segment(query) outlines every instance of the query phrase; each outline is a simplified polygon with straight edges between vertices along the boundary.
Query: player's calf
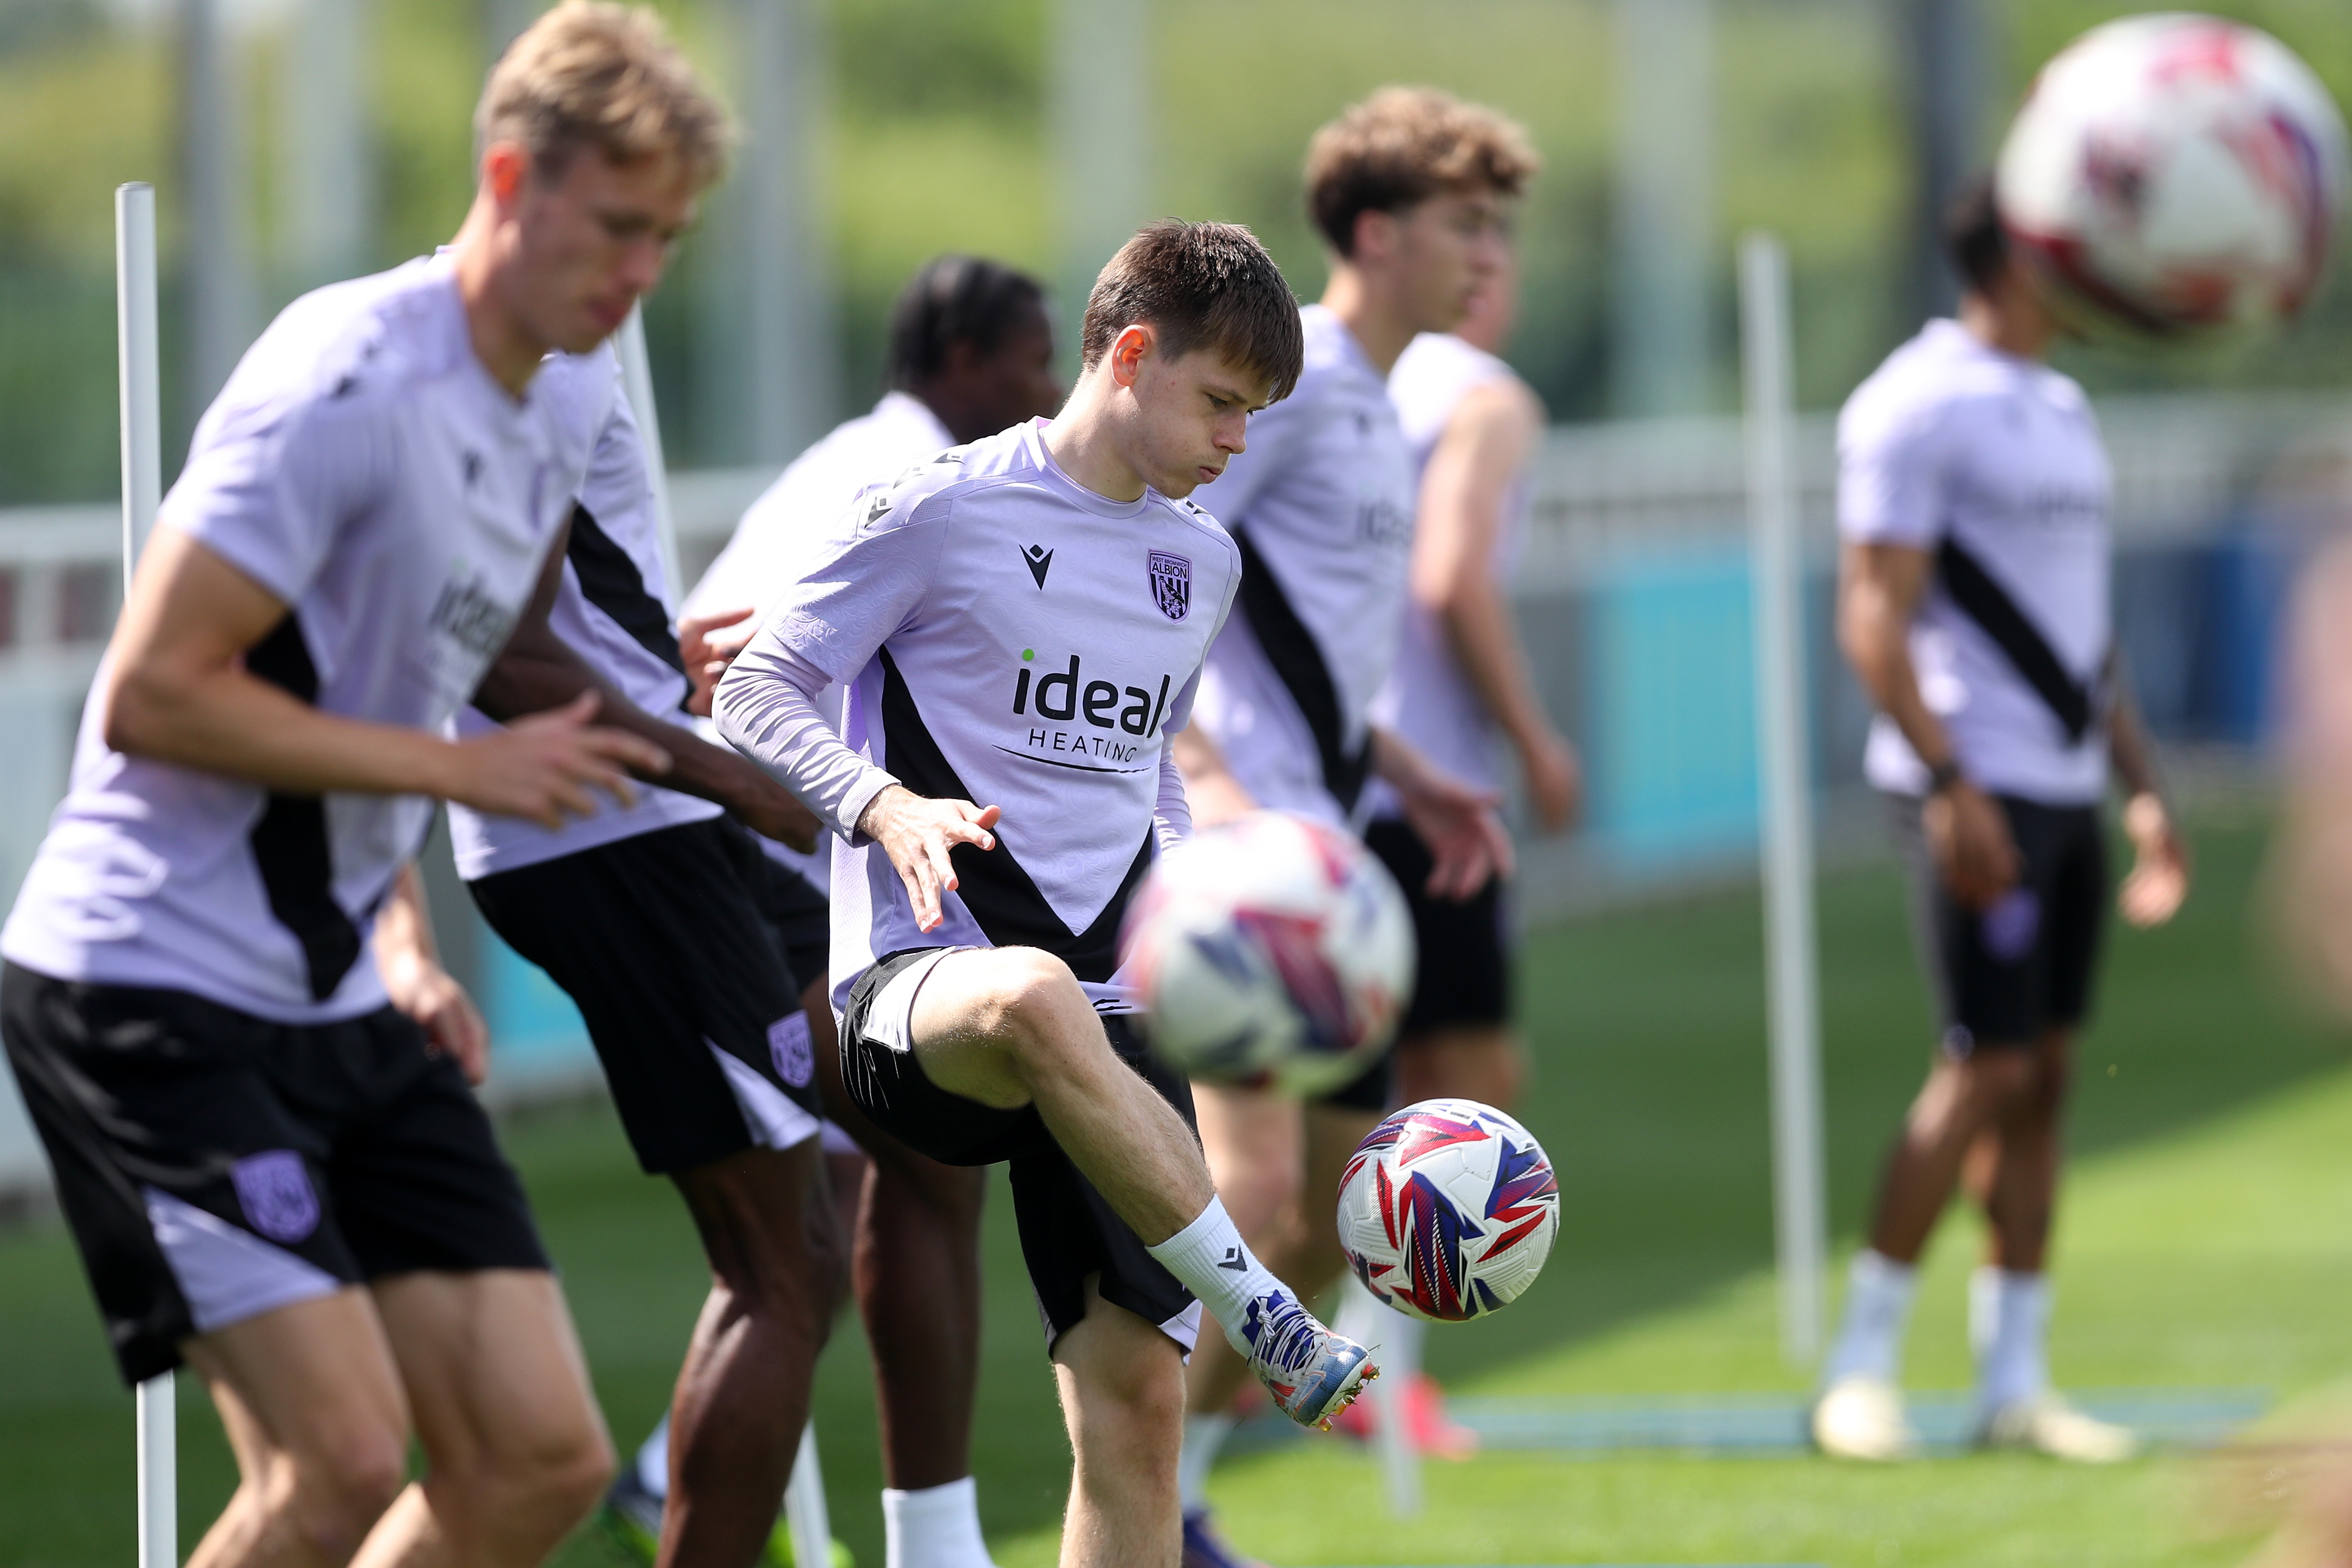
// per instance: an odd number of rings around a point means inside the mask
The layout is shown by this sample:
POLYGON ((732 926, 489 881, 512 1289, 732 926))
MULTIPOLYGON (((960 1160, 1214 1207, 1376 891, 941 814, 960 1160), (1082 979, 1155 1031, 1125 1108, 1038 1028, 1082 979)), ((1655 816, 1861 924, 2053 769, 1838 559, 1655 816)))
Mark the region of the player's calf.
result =
POLYGON ((1066 1563, 1174 1563, 1181 1534, 1175 1473, 1183 1408, 1182 1369, 1178 1347, 1158 1326, 1108 1302, 1089 1287, 1085 1319, 1057 1338, 1053 1353, 1075 1460, 1062 1562, 1066 1563))

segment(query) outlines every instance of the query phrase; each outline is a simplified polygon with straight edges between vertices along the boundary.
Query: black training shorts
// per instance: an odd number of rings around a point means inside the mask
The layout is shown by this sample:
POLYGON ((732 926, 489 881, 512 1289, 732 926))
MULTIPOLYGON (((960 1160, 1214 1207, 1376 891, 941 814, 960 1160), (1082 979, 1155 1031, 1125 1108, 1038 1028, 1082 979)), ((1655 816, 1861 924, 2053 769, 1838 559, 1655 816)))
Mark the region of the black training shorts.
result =
POLYGON ((55 1176, 58 1199, 87 1268, 123 1379, 133 1384, 176 1367, 182 1340, 352 1284, 412 1271, 549 1268, 519 1180, 496 1145, 488 1121, 453 1060, 429 1055, 418 1026, 389 1008, 346 1021, 314 1025, 275 1024, 180 991, 64 982, 9 964, 0 970, 0 1036, 55 1176))
POLYGON ((1383 819, 1370 823, 1364 841, 1394 876, 1411 910, 1417 941, 1416 979, 1411 1003, 1401 1028, 1401 1039, 1445 1027, 1500 1027, 1509 1020, 1513 1002, 1502 878, 1492 877, 1469 899, 1458 902, 1431 896, 1425 889, 1435 861, 1419 834, 1404 821, 1383 819))
MULTIPOLYGON (((1063 1153, 1033 1104, 1010 1111, 992 1108, 939 1088, 926 1075, 911 1050, 899 1050, 868 1034, 868 1022, 877 997, 897 974, 943 951, 921 947, 887 955, 858 977, 849 992, 840 1035, 843 1075, 850 1096, 875 1124, 919 1153, 948 1165, 971 1166, 1007 1161, 1024 1253, 1050 1346, 1085 1316, 1085 1280, 1094 1274, 1103 1299, 1158 1325, 1189 1354, 1197 1335, 1200 1315, 1196 1299, 1154 1257, 1063 1153)), ((1114 1051, 1192 1124, 1194 1109, 1187 1082, 1152 1060, 1122 1015, 1108 1015, 1101 1019, 1114 1051)))
POLYGON ((608 1080, 615 1106, 643 1170, 655 1174, 681 1173, 758 1146, 784 1148, 817 1133, 820 1111, 809 1027, 773 912, 778 877, 792 874, 769 859, 748 831, 724 818, 658 830, 481 878, 469 885, 477 904, 499 936, 546 972, 578 1004, 608 1080))
POLYGON ((1957 1058, 1984 1047, 2032 1046, 2048 1029, 2078 1025, 2087 1015, 2110 887, 2100 814, 2095 806, 2053 806, 1997 795, 2021 859, 2021 881, 1989 909, 1972 912, 1957 902, 1935 869, 1925 837, 1919 799, 1889 797, 1910 889, 1915 939, 1935 995, 1943 1050, 1957 1058))

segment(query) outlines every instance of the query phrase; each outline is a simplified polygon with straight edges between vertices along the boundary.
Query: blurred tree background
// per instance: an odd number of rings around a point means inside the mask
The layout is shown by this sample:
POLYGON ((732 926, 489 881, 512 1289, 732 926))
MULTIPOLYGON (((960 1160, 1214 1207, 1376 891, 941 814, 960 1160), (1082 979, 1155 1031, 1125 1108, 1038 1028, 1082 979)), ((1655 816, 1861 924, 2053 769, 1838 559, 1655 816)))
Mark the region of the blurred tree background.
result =
MULTIPOLYGON (((1621 8, 1639 0, 1152 0, 1142 48, 1090 63, 1148 122, 1150 210, 1245 222, 1265 236, 1303 298, 1320 291, 1324 263, 1300 211, 1297 173, 1307 136, 1341 106, 1387 80, 1426 81, 1496 105, 1526 122, 1548 162, 1518 222, 1526 257, 1525 308, 1511 356, 1563 421, 1623 413, 1615 317, 1626 106, 1619 101, 1621 8)), ((303 0, 0 0, 0 505, 105 498, 116 485, 110 191, 129 178, 159 184, 165 272, 168 465, 198 412, 190 354, 184 27, 198 5, 218 12, 237 124, 234 169, 257 325, 311 278, 288 259, 287 149, 304 131, 287 122, 286 54, 303 0)), ((809 202, 826 349, 809 420, 851 413, 877 393, 884 313, 903 277, 941 249, 971 249, 1066 280, 1054 114, 1054 29, 1078 0, 800 0, 809 202)), ((1909 11, 1936 0, 1682 0, 1707 16, 1705 381, 1691 413, 1735 406, 1732 239, 1753 225, 1782 233, 1795 267, 1802 402, 1832 407, 1916 321, 1919 169, 1909 11)), ((499 27, 528 19, 529 0, 376 0, 361 5, 368 207, 364 265, 389 266, 448 236, 470 196, 468 114, 499 27)), ((724 358, 741 350, 720 236, 736 196, 724 192, 684 249, 648 319, 672 463, 690 467, 774 458, 746 436, 724 358)), ((2188 367, 2074 354, 2068 364, 2103 391, 2184 385, 2338 386, 2352 379, 2352 294, 2336 278, 2300 332, 2254 356, 2188 367)), ((1979 162, 2039 62, 2084 27, 2130 8, 2092 0, 1978 0, 1987 47, 1979 162)), ((2301 53, 2342 97, 2352 86, 2352 8, 2336 0, 2242 0, 2213 8, 2268 27, 2301 53)), ((745 0, 660 0, 689 49, 742 100, 745 0)))

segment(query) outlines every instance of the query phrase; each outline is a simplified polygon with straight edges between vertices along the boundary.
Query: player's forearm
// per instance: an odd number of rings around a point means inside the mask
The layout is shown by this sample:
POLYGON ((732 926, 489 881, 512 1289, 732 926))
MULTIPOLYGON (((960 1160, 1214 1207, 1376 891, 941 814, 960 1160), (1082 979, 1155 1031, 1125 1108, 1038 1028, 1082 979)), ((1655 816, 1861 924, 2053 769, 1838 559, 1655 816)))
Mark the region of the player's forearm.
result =
POLYGON ((502 723, 558 707, 588 691, 598 693, 597 724, 631 732, 664 749, 673 762, 663 773, 638 772, 641 779, 733 809, 767 784, 763 776, 742 758, 703 740, 691 730, 662 720, 640 708, 551 629, 524 623, 493 664, 475 695, 475 706, 502 723))
POLYGON ((898 780, 885 770, 871 765, 843 743, 816 706, 814 699, 827 683, 824 675, 761 634, 731 664, 714 693, 713 719, 723 737, 794 795, 827 826, 853 843, 861 841, 859 820, 877 796, 898 780))
POLYGON ((1454 588, 1439 614, 1457 662, 1492 718, 1523 754, 1533 748, 1550 730, 1537 695, 1518 636, 1514 611, 1500 583, 1487 574, 1466 575, 1454 588))
POLYGON ((308 795, 339 792, 447 795, 458 776, 457 747, 441 737, 406 727, 355 720, 323 712, 234 664, 200 671, 133 668, 116 676, 107 693, 106 742, 121 753, 226 777, 283 793, 308 795))

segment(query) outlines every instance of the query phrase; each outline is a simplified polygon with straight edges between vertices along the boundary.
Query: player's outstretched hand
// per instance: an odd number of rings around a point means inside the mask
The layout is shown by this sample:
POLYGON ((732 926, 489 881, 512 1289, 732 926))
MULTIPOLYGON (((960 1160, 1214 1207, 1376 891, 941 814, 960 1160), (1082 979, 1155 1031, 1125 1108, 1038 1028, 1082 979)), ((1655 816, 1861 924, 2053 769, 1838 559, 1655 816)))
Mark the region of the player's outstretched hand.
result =
POLYGON ((1923 806, 1923 828, 1938 875, 1963 907, 1979 911, 1990 907, 2018 881, 2021 867, 2020 857, 2000 806, 1988 794, 1963 779, 1927 798, 1923 806))
POLYGON ((447 799, 491 814, 522 818, 551 829, 560 827, 567 817, 588 817, 599 810, 595 790, 627 807, 637 798, 630 769, 658 775, 670 769, 670 755, 653 743, 622 730, 591 725, 601 698, 590 690, 562 706, 520 719, 504 728, 461 742, 455 748, 455 776, 441 792, 447 799))
POLYGON ((2123 828, 2135 847, 2135 863, 2118 891, 2118 906, 2125 919, 2136 927, 2148 928, 2168 922, 2185 901, 2189 883, 2189 858, 2185 841, 2181 839, 2161 798, 2143 791, 2127 800, 2123 815, 2123 828))
POLYGON ((1373 770, 1397 791, 1409 823, 1431 851, 1434 863, 1426 886, 1431 896, 1459 902, 1475 894, 1491 877, 1510 875, 1515 859, 1510 839, 1496 812, 1501 798, 1498 792, 1475 788, 1444 772, 1397 733, 1376 726, 1369 736, 1373 770))
POLYGON ((963 800, 920 797, 901 786, 890 785, 877 794, 858 818, 857 830, 883 848, 906 886, 919 930, 929 932, 941 924, 941 894, 959 884, 950 857, 953 846, 968 843, 984 851, 994 848, 992 829, 1001 817, 1001 808, 992 805, 983 809, 963 800))
POLYGON ((729 665, 757 631, 754 609, 749 606, 685 618, 679 623, 680 656, 690 684, 686 710, 698 716, 709 717, 712 712, 712 695, 729 665))

